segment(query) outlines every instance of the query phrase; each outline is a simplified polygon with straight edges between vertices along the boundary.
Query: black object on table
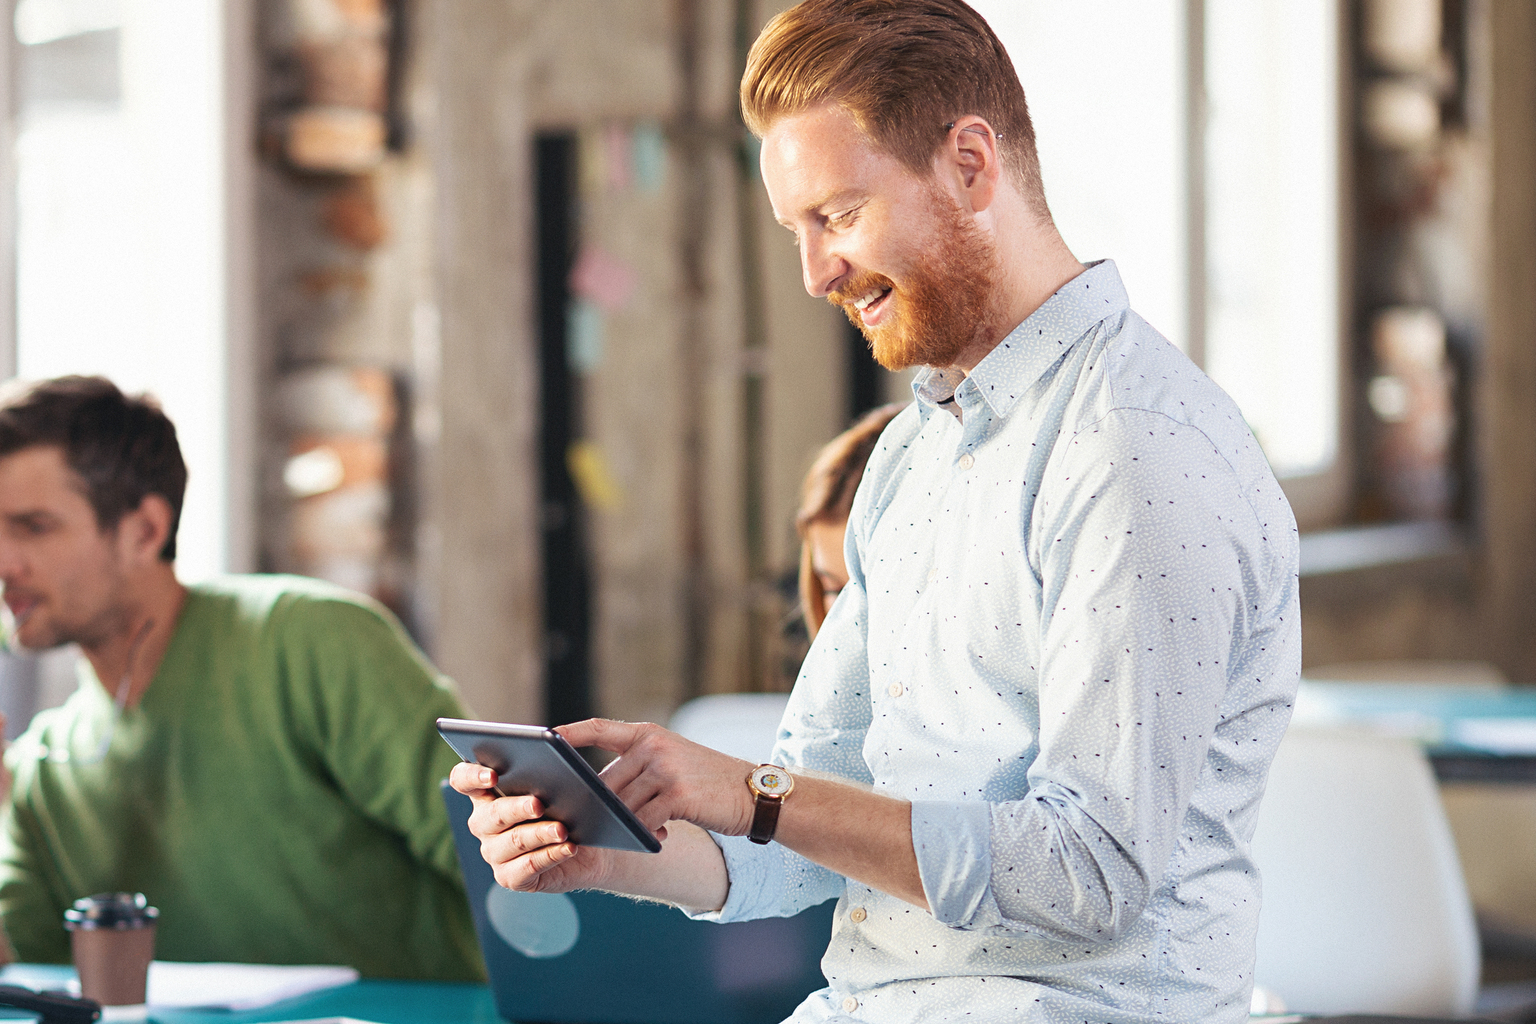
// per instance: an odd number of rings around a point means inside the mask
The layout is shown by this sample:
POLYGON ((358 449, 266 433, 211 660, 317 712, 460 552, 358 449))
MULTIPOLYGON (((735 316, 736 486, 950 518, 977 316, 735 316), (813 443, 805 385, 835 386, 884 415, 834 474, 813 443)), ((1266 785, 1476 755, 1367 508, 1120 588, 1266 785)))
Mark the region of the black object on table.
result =
POLYGON ((100 1004, 93 1000, 73 997, 60 993, 42 993, 18 986, 0 985, 0 1006, 12 1007, 40 1015, 40 1024, 91 1024, 99 1019, 102 1013, 100 1004))

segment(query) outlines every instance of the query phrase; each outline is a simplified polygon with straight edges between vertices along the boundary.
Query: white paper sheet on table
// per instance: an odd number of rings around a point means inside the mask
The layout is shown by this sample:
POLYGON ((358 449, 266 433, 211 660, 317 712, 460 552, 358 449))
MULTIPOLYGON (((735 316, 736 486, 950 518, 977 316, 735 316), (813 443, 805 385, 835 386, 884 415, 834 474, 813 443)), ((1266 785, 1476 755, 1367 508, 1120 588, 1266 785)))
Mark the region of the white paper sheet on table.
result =
POLYGON ((1451 723, 1447 738, 1463 746, 1504 755, 1536 755, 1536 718, 1488 717, 1459 719, 1451 723))
POLYGON ((194 963, 155 961, 150 966, 148 978, 148 1003, 153 1008, 215 1008, 235 1011, 256 1009, 288 999, 355 982, 360 978, 356 969, 339 966, 300 966, 221 963, 194 963))

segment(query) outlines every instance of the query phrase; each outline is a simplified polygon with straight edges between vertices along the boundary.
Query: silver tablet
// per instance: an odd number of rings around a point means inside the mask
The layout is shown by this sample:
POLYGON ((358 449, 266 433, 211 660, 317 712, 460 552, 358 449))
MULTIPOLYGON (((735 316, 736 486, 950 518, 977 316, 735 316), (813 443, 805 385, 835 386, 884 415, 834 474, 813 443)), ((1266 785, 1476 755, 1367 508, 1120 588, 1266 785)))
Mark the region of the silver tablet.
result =
POLYGON ((496 791, 502 795, 536 795, 545 806, 545 818, 565 824, 571 841, 581 845, 636 852, 659 852, 662 846, 568 742, 555 731, 542 727, 445 718, 435 721, 440 734, 464 761, 491 768, 499 775, 496 791))

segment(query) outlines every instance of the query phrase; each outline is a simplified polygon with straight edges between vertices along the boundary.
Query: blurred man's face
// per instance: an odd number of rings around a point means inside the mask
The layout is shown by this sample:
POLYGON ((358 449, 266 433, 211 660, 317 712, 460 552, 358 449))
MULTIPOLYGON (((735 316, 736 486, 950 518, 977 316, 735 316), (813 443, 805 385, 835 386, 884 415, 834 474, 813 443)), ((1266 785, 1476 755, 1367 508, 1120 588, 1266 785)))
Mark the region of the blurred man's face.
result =
POLYGON ((879 363, 891 370, 917 365, 950 366, 971 342, 993 330, 990 302, 998 264, 995 246, 935 177, 916 176, 895 158, 875 148, 843 109, 829 105, 780 119, 764 137, 761 161, 764 180, 777 220, 796 234, 806 290, 841 307, 868 340, 879 363))
POLYGON ((14 639, 30 649, 45 649, 73 641, 92 647, 125 626, 124 600, 127 588, 117 529, 101 531, 78 476, 68 468, 60 448, 40 445, 0 458, 0 581, 4 587, 4 601, 15 621, 14 639))

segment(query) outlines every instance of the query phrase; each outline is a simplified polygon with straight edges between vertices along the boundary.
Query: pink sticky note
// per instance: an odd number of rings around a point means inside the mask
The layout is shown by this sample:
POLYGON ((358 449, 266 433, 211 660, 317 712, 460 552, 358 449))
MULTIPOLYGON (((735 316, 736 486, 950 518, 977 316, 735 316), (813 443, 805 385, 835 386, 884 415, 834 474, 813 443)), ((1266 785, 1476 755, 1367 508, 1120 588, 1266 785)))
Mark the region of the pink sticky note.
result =
POLYGON ((621 189, 629 187, 631 177, 629 132, 621 125, 609 125, 604 134, 605 161, 607 170, 607 182, 610 188, 621 189))
POLYGON ((608 312, 618 311, 629 303, 638 284, 638 274, 628 263, 595 246, 584 246, 570 274, 570 286, 576 294, 608 312))

